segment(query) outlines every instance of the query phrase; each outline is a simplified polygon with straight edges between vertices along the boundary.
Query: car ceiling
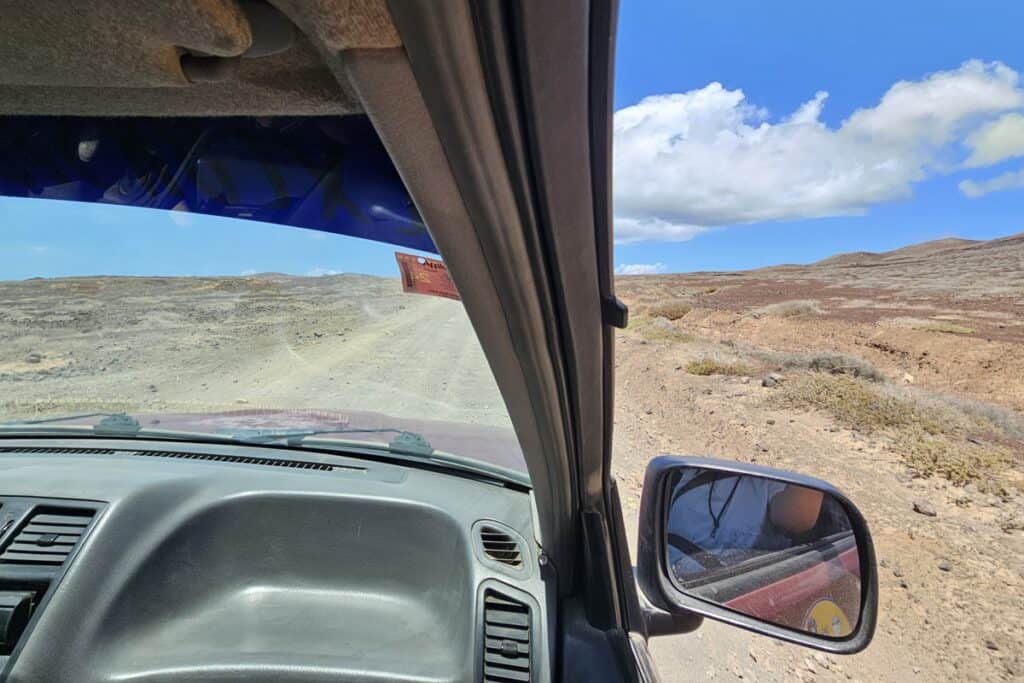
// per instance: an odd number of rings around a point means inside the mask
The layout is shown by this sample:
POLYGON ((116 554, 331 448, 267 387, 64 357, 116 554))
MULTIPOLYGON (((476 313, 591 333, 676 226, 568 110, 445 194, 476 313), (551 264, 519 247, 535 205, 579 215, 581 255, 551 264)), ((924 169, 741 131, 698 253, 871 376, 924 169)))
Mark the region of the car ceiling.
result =
POLYGON ((402 45, 383 0, 166 0, 93 0, 89 2, 0 0, 4 39, 0 44, 0 114, 193 116, 200 115, 342 115, 362 112, 345 77, 340 55, 344 50, 394 48, 402 45), (223 64, 227 73, 215 80, 198 81, 186 65, 193 58, 223 64))

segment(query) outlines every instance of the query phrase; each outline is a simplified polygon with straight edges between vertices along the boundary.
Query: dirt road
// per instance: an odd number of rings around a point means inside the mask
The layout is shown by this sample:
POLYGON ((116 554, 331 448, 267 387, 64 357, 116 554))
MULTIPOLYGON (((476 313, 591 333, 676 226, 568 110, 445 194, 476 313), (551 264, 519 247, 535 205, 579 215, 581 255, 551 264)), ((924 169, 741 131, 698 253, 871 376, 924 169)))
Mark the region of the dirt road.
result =
POLYGON ((461 304, 452 301, 402 294, 397 280, 348 275, 313 278, 271 275, 240 278, 83 278, 0 283, 0 374, 4 413, 18 415, 74 410, 207 411, 252 407, 269 408, 362 409, 397 416, 508 426, 499 394, 461 304))

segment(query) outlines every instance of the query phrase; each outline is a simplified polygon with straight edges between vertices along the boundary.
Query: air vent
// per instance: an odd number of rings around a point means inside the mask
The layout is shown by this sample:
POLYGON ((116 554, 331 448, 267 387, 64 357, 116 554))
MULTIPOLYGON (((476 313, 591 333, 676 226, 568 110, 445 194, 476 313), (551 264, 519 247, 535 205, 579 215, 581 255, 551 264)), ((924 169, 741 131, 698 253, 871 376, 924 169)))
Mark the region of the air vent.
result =
POLYGON ((2 447, 0 452, 9 453, 34 454, 87 454, 108 455, 116 453, 115 449, 95 448, 61 448, 39 447, 2 447))
POLYGON ((360 471, 366 471, 363 467, 344 465, 335 465, 318 462, 220 454, 165 451, 57 448, 33 447, 0 447, 0 452, 9 453, 42 454, 105 455, 115 454, 152 457, 157 457, 248 464, 306 470, 331 471, 338 469, 360 471))
POLYGON ((13 564, 60 565, 65 561, 86 530, 92 518, 93 512, 71 509, 42 507, 36 509, 0 555, 0 563, 13 564))
POLYGON ((361 470, 365 468, 350 466, 340 467, 324 463, 309 461, 298 461, 257 457, 220 454, 165 451, 147 451, 141 450, 130 453, 139 456, 173 458, 182 459, 249 464, 307 470, 330 471, 337 469, 344 469, 361 470))
POLYGON ((483 525, 478 528, 484 553, 490 558, 498 562, 517 568, 521 567, 523 563, 522 554, 518 541, 507 533, 493 526, 483 525))
POLYGON ((484 622, 483 681, 487 683, 517 683, 530 681, 531 641, 531 616, 529 606, 491 590, 487 590, 484 595, 484 622))

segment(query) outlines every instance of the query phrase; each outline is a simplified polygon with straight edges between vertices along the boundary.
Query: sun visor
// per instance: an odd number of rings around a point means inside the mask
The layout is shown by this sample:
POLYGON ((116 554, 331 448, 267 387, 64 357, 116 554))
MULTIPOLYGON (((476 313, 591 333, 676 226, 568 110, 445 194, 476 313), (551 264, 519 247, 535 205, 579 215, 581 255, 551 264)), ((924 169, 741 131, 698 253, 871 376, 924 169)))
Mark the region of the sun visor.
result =
POLYGON ((437 250, 388 155, 365 116, 346 117, 258 118, 165 118, 15 117, 2 119, 0 130, 0 195, 126 205, 246 219, 354 236, 437 254, 437 250))

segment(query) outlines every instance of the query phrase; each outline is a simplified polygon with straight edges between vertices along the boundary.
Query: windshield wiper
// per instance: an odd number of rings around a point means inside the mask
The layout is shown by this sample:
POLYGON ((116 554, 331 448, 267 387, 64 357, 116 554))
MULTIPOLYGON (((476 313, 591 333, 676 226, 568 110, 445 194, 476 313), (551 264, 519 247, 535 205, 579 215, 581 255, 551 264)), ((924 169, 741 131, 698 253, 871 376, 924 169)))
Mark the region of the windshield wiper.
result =
POLYGON ((410 431, 393 428, 271 429, 224 429, 213 432, 197 432, 168 430, 142 426, 136 418, 124 413, 88 413, 33 420, 0 423, 0 434, 15 436, 57 435, 78 436, 83 435, 218 443, 298 447, 306 446, 321 450, 336 451, 341 450, 382 451, 404 460, 429 461, 435 464, 513 483, 527 488, 531 486, 528 476, 519 471, 436 450, 423 436, 410 431), (339 434, 394 434, 393 438, 385 443, 316 437, 339 434), (97 424, 53 424, 57 422, 103 416, 97 424))
POLYGON ((332 429, 285 430, 244 430, 227 432, 239 442, 259 444, 271 444, 280 442, 289 447, 301 445, 307 437, 337 434, 356 434, 389 433, 397 435, 387 443, 387 449, 391 452, 411 455, 430 456, 435 452, 432 446, 422 435, 409 431, 392 428, 336 428, 332 429))

